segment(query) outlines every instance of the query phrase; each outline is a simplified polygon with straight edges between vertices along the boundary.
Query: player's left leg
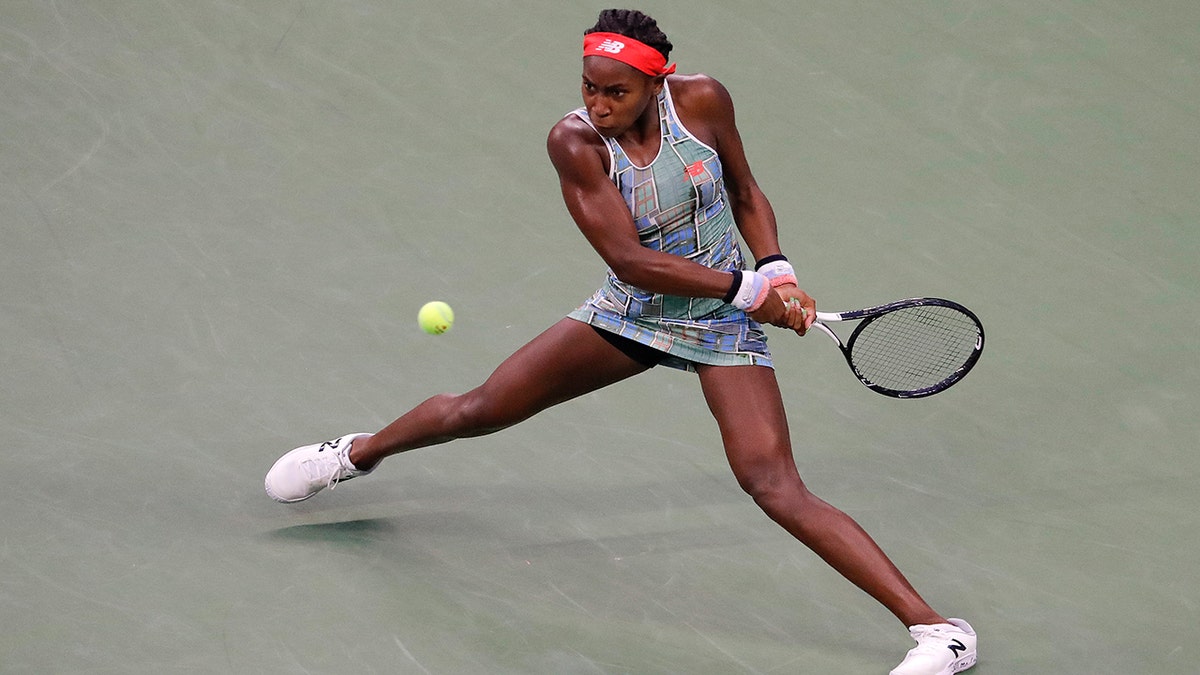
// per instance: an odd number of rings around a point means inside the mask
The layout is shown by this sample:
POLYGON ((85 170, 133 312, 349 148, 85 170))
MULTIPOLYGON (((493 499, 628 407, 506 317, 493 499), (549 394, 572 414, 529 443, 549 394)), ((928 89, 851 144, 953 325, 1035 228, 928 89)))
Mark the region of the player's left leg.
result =
POLYGON ((786 417, 774 371, 761 366, 725 367, 699 367, 704 394, 721 432, 729 462, 741 486, 767 514, 849 580, 880 602, 907 626, 917 644, 890 675, 944 675, 968 669, 976 663, 977 636, 971 626, 962 619, 944 619, 925 602, 871 538, 852 518, 807 491, 794 463, 786 417))
POLYGON ((880 602, 908 626, 919 624, 939 624, 947 621, 925 602, 867 533, 852 518, 809 492, 798 472, 793 455, 785 412, 774 371, 762 366, 701 366, 699 371, 702 388, 710 409, 717 421, 730 465, 740 485, 770 517, 848 579, 880 602))

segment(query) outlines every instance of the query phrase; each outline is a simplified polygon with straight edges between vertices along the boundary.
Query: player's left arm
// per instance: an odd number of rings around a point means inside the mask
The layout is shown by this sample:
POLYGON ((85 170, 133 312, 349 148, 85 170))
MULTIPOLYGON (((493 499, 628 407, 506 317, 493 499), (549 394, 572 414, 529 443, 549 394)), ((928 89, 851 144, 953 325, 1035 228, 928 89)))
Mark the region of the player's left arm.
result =
POLYGON ((736 122, 734 104, 728 90, 717 80, 707 77, 697 78, 688 99, 690 109, 703 119, 714 148, 718 153, 723 168, 725 188, 739 230, 756 261, 780 253, 775 215, 771 205, 753 176, 736 122))
MULTIPOLYGON (((755 261, 781 254, 775 213, 768 199, 756 181, 750 167, 736 122, 734 104, 728 90, 717 80, 701 75, 689 88, 689 108, 701 119, 706 120, 705 128, 721 161, 727 196, 739 231, 755 261)), ((793 283, 779 286, 775 289, 785 301, 795 298, 805 310, 802 314, 798 312, 788 323, 803 335, 815 317, 815 301, 793 283)))

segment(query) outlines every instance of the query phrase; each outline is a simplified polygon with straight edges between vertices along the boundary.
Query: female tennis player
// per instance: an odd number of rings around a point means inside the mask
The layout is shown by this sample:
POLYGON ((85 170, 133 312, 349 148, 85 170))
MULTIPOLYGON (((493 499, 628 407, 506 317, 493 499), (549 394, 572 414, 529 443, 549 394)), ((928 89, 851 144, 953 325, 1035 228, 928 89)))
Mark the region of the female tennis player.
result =
POLYGON ((462 395, 442 394, 428 399, 375 434, 361 433, 295 449, 278 460, 266 476, 266 492, 281 503, 305 500, 322 489, 373 471, 384 458, 408 450, 502 430, 547 408, 662 365, 694 372, 720 431, 727 458, 740 485, 771 518, 856 585, 880 602, 908 627, 918 644, 892 673, 898 675, 955 673, 975 664, 976 634, 965 621, 942 617, 925 602, 857 522, 808 491, 795 466, 783 405, 762 323, 805 333, 815 317, 815 301, 797 286, 793 268, 780 251, 773 209, 752 175, 734 119, 734 107, 726 88, 708 76, 675 74, 667 62, 672 45, 653 19, 635 10, 605 10, 583 37, 582 107, 567 114, 548 133, 548 154, 558 173, 563 199, 578 228, 610 269, 605 283, 589 300, 505 360, 482 385, 462 395), (746 269, 738 234, 756 261, 755 269, 746 269))

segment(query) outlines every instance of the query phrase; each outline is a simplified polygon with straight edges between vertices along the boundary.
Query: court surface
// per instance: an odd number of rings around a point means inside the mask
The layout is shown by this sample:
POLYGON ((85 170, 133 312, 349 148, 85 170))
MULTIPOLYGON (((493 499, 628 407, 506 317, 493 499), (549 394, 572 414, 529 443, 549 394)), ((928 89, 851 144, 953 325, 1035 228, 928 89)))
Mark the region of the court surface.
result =
MULTIPOLYGON (((604 267, 566 216, 544 148, 546 130, 578 102, 579 36, 602 7, 545 0, 39 2, 5 1, 0 6, 0 467, 0 671, 18 673, 884 673, 911 646, 905 628, 761 515, 732 479, 694 377, 664 369, 589 396, 500 434, 391 459, 375 474, 290 508, 263 495, 262 475, 282 451, 353 431, 374 431, 430 394, 469 389, 512 351, 581 302, 601 281, 604 267), (434 298, 454 305, 459 323, 442 338, 417 331, 416 308, 434 298)), ((670 34, 681 71, 713 74, 731 89, 751 162, 780 219, 782 244, 823 309, 848 309, 913 295, 946 295, 977 310, 989 332, 980 366, 957 388, 926 401, 889 401, 856 384, 827 338, 771 335, 802 474, 815 492, 857 518, 939 610, 971 620, 982 635, 978 673, 1197 673, 1200 658, 1199 463, 1200 3, 1054 0, 704 3, 652 0, 641 4, 670 34)))

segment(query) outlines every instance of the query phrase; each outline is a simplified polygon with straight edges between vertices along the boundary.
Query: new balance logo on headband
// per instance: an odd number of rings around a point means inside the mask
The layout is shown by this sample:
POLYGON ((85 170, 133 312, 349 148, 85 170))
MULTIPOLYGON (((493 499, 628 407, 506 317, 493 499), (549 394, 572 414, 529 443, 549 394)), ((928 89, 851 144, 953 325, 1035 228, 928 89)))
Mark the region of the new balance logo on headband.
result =
POLYGON ((610 58, 627 64, 645 74, 655 77, 668 75, 676 71, 674 64, 668 66, 666 56, 658 50, 630 37, 618 33, 597 32, 584 35, 583 57, 593 57, 610 58))
POLYGON ((614 39, 605 39, 603 42, 596 46, 594 51, 602 51, 611 54, 619 54, 625 47, 625 43, 614 39))

